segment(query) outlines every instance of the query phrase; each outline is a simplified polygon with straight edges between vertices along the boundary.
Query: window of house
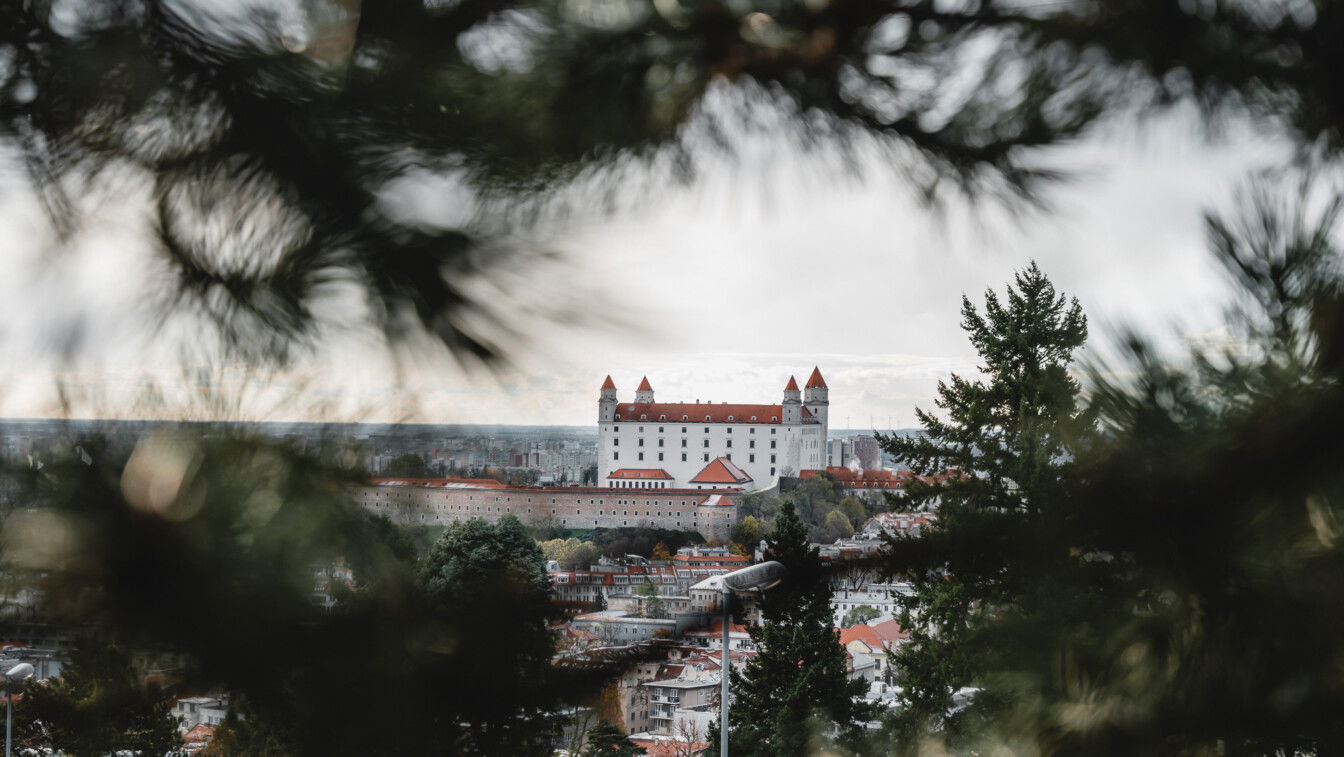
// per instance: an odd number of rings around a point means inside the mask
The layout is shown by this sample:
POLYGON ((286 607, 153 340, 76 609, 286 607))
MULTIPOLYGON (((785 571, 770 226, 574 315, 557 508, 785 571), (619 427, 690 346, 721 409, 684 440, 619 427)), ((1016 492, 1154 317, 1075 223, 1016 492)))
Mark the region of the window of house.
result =
POLYGON ((664 444, 664 439, 660 438, 658 440, 658 446, 663 448, 664 444))
POLYGON ((681 438, 681 445, 683 448, 687 446, 687 440, 683 438, 682 440, 681 438))
POLYGON ((775 471, 776 472, 774 467, 771 467, 770 470, 770 475, 775 475, 775 471))
POLYGON ((726 440, 726 447, 731 449, 732 445, 732 440, 730 440, 732 439, 726 440))
POLYGON ((681 452, 681 461, 683 462, 687 461, 687 454, 683 452, 682 454, 681 452))
POLYGON ((706 462, 708 462, 709 458, 709 456, 706 452, 703 456, 703 460, 706 462))
POLYGON ((750 440, 749 443, 749 448, 754 448, 755 444, 754 440, 750 440))
POLYGON ((619 452, 613 452, 613 460, 618 460, 619 458, 619 452))
POLYGON ((710 447, 709 446, 709 440, 707 439, 703 441, 703 446, 706 448, 710 447))
POLYGON ((660 452, 658 454, 658 461, 663 461, 664 459, 664 453, 660 452))
POLYGON ((638 456, 638 460, 642 461, 644 458, 644 453, 639 451, 638 456))
POLYGON ((770 456, 770 460, 771 464, 776 462, 776 456, 777 455, 773 454, 770 456))
POLYGON ((771 440, 770 445, 771 450, 776 448, 776 440, 771 440))

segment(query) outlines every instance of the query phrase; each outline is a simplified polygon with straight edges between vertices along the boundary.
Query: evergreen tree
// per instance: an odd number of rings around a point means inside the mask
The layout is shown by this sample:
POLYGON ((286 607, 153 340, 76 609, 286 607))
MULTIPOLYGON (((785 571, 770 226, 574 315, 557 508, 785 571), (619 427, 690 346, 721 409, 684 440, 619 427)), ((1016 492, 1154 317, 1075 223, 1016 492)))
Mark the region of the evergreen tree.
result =
POLYGON ((546 624, 555 614, 541 552, 518 519, 508 514, 494 524, 475 519, 450 525, 426 558, 420 577, 429 604, 447 622, 453 633, 440 641, 450 647, 452 656, 441 661, 435 703, 444 713, 443 729, 453 750, 481 754, 550 754, 550 740, 557 728, 554 677, 550 662, 555 642, 546 624))
POLYGON ((663 618, 667 617, 666 603, 661 597, 657 587, 650 578, 646 576, 644 582, 635 589, 635 594, 643 598, 643 616, 647 618, 663 618))
POLYGON ((631 742, 618 726, 608 720, 603 720, 588 730, 586 737, 586 745, 582 753, 582 757, 636 757, 645 753, 631 742))
MULTIPOLYGON (((872 707, 860 699, 866 690, 865 682, 848 677, 846 655, 832 624, 831 593, 817 550, 809 545, 807 531, 790 502, 785 502, 767 543, 767 558, 782 563, 789 573, 783 583, 761 596, 762 625, 751 629, 751 636, 759 651, 732 680, 733 702, 730 712, 730 748, 733 756, 778 757, 807 754, 833 736, 839 746, 856 749, 863 737, 863 723, 876 716, 872 707)), ((711 754, 718 754, 718 725, 710 732, 711 754)))
POLYGON ((1042 543, 1041 520, 1062 502, 1067 465, 1073 446, 1090 424, 1078 407, 1079 386, 1068 372, 1074 353, 1087 339, 1086 319, 1078 302, 1059 293, 1034 263, 1016 275, 1003 301, 991 290, 986 293, 983 314, 963 296, 963 326, 981 359, 979 380, 955 376, 939 382, 937 404, 944 417, 921 409, 916 412, 926 434, 920 437, 881 436, 883 449, 924 477, 907 488, 911 506, 938 508, 939 526, 911 539, 894 540, 888 571, 909 577, 915 588, 900 619, 912 637, 894 656, 893 666, 902 678, 903 692, 894 731, 907 744, 931 729, 969 730, 968 715, 983 712, 983 706, 946 721, 958 688, 986 685, 981 672, 992 667, 992 646, 974 636, 978 620, 988 609, 998 613, 1030 592, 1019 566, 1051 558, 1061 545, 1042 543))

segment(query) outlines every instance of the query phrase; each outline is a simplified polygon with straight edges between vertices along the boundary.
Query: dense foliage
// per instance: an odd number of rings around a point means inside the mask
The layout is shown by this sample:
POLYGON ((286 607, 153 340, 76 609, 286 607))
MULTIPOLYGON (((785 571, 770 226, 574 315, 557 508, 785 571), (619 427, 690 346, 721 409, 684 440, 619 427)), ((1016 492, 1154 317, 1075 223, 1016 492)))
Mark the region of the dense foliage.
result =
MULTIPOLYGON (((864 723, 876 716, 876 710, 860 698, 867 688, 864 682, 848 676, 845 649, 840 646, 832 623, 831 590, 815 548, 809 545, 806 530, 789 503, 784 503, 767 543, 766 558, 780 562, 788 571, 785 581, 760 597, 762 623, 749 629, 759 653, 748 661, 741 673, 734 671, 732 680, 733 702, 729 714, 731 755, 767 757, 808 754, 823 748, 832 738, 843 748, 856 749, 864 740, 864 723)), ((711 754, 718 754, 718 724, 710 732, 711 754)))
MULTIPOLYGON (((911 640, 896 653, 892 661, 903 683, 902 705, 896 716, 901 735, 911 740, 942 726, 959 688, 986 685, 985 674, 1000 663, 993 655, 994 642, 974 634, 983 616, 1023 610, 1039 588, 1023 579, 1021 564, 1050 562, 1069 545, 1041 543, 1047 519, 1066 516, 1065 479, 1076 442, 1090 425, 1078 408, 1079 385, 1069 373, 1074 354, 1087 338, 1086 320, 1078 302, 1059 293, 1034 263, 1017 274, 1002 300, 992 290, 986 293, 983 313, 966 297, 962 302, 963 326, 981 359, 980 378, 954 376, 938 384, 938 414, 917 410, 925 434, 912 437, 886 435, 879 438, 886 451, 921 475, 952 474, 910 481, 906 494, 913 508, 937 507, 938 526, 912 538, 894 539, 887 571, 910 578, 916 592, 903 600, 902 626, 911 630, 911 640)), ((978 734, 978 727, 955 721, 953 731, 978 734)))
POLYGON ((181 744, 176 716, 170 712, 170 696, 158 684, 146 682, 126 651, 95 639, 84 639, 74 647, 59 679, 32 685, 15 703, 15 742, 20 750, 58 749, 72 757, 99 757, 111 753, 154 755, 178 754, 181 744))

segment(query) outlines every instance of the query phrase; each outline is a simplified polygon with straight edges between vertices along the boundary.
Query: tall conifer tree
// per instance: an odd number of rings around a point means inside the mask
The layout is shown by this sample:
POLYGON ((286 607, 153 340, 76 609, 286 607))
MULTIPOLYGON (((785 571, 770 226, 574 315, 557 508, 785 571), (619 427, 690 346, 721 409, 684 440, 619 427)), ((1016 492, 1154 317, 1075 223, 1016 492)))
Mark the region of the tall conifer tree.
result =
MULTIPOLYGON (((761 597, 762 625, 751 629, 751 636, 759 651, 740 674, 733 673, 730 746, 733 757, 774 757, 808 754, 818 742, 833 736, 840 745, 852 748, 863 738, 863 723, 876 715, 860 698, 866 689, 862 680, 849 679, 845 653, 832 624, 831 593, 817 550, 809 545, 807 531, 790 502, 785 502, 767 543, 767 558, 782 563, 788 571, 785 581, 761 597)), ((710 732, 711 755, 718 753, 718 727, 710 732)))
MULTIPOLYGON (((882 436, 883 448, 923 477, 910 487, 907 507, 938 509, 939 526, 915 538, 894 540, 889 572, 908 577, 916 587, 900 619, 912 637, 893 657, 902 680, 904 701, 895 719, 899 738, 908 744, 931 729, 964 730, 968 717, 947 717, 957 708, 957 690, 986 685, 981 672, 990 668, 995 645, 975 633, 985 612, 1001 612, 1033 591, 1014 566, 1048 560, 1061 545, 1046 543, 1042 516, 1060 504, 1072 445, 1090 425, 1078 408, 1079 385, 1068 373, 1074 353, 1087 339, 1086 319, 1077 300, 1059 293, 1034 263, 1016 274, 1002 301, 993 291, 986 292, 983 313, 963 296, 963 326, 982 361, 978 380, 954 375, 938 386, 939 413, 916 411, 925 434, 911 438, 882 436)), ((968 716, 993 705, 993 693, 978 697, 968 716)))

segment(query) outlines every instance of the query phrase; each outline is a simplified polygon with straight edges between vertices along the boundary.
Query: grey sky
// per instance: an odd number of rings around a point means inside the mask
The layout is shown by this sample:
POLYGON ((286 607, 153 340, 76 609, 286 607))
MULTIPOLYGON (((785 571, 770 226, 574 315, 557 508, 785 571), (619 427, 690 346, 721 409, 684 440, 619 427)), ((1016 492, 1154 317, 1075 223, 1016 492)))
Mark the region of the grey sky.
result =
MULTIPOLYGON (((0 287, 0 337, 6 359, 0 373, 0 413, 13 416, 57 413, 52 378, 60 375, 77 415, 134 416, 181 412, 277 419, 314 417, 468 423, 593 423, 598 384, 610 372, 625 398, 646 373, 663 400, 777 401, 786 379, 820 365, 831 386, 832 426, 911 425, 913 406, 930 406, 938 377, 974 370, 974 359, 959 327, 959 296, 1002 287, 1014 270, 1034 258, 1061 289, 1080 297, 1093 323, 1094 342, 1103 347, 1115 324, 1134 323, 1148 331, 1200 336, 1219 332, 1223 280, 1205 251, 1201 209, 1221 205, 1249 170, 1283 163, 1284 148, 1244 130, 1209 144, 1183 118, 1171 117, 1141 130, 1120 127, 1046 156, 1051 163, 1080 172, 1074 181, 1047 194, 1054 208, 1013 219, 996 206, 933 213, 913 200, 895 173, 875 166, 862 181, 848 175, 831 153, 801 156, 779 145, 753 144, 737 162, 706 166, 691 183, 641 189, 621 198, 617 214, 590 212, 529 234, 568 254, 559 262, 529 266, 496 285, 499 302, 579 310, 586 324, 549 322, 544 311, 520 318, 530 341, 514 354, 518 366, 498 379, 468 374, 428 347, 397 373, 385 354, 357 331, 334 335, 317 360, 279 375, 259 375, 240 366, 180 369, 163 349, 164 339, 146 325, 145 309, 157 271, 134 235, 134 204, 99 207, 96 232, 53 265, 38 210, 12 174, 0 202, 0 220, 8 238, 0 287), (54 349, 79 334, 74 364, 61 364, 54 349), (166 404, 146 401, 151 384, 172 395, 166 404)), ((430 182, 392 197, 413 212, 451 212, 457 198, 443 182, 430 182)))

